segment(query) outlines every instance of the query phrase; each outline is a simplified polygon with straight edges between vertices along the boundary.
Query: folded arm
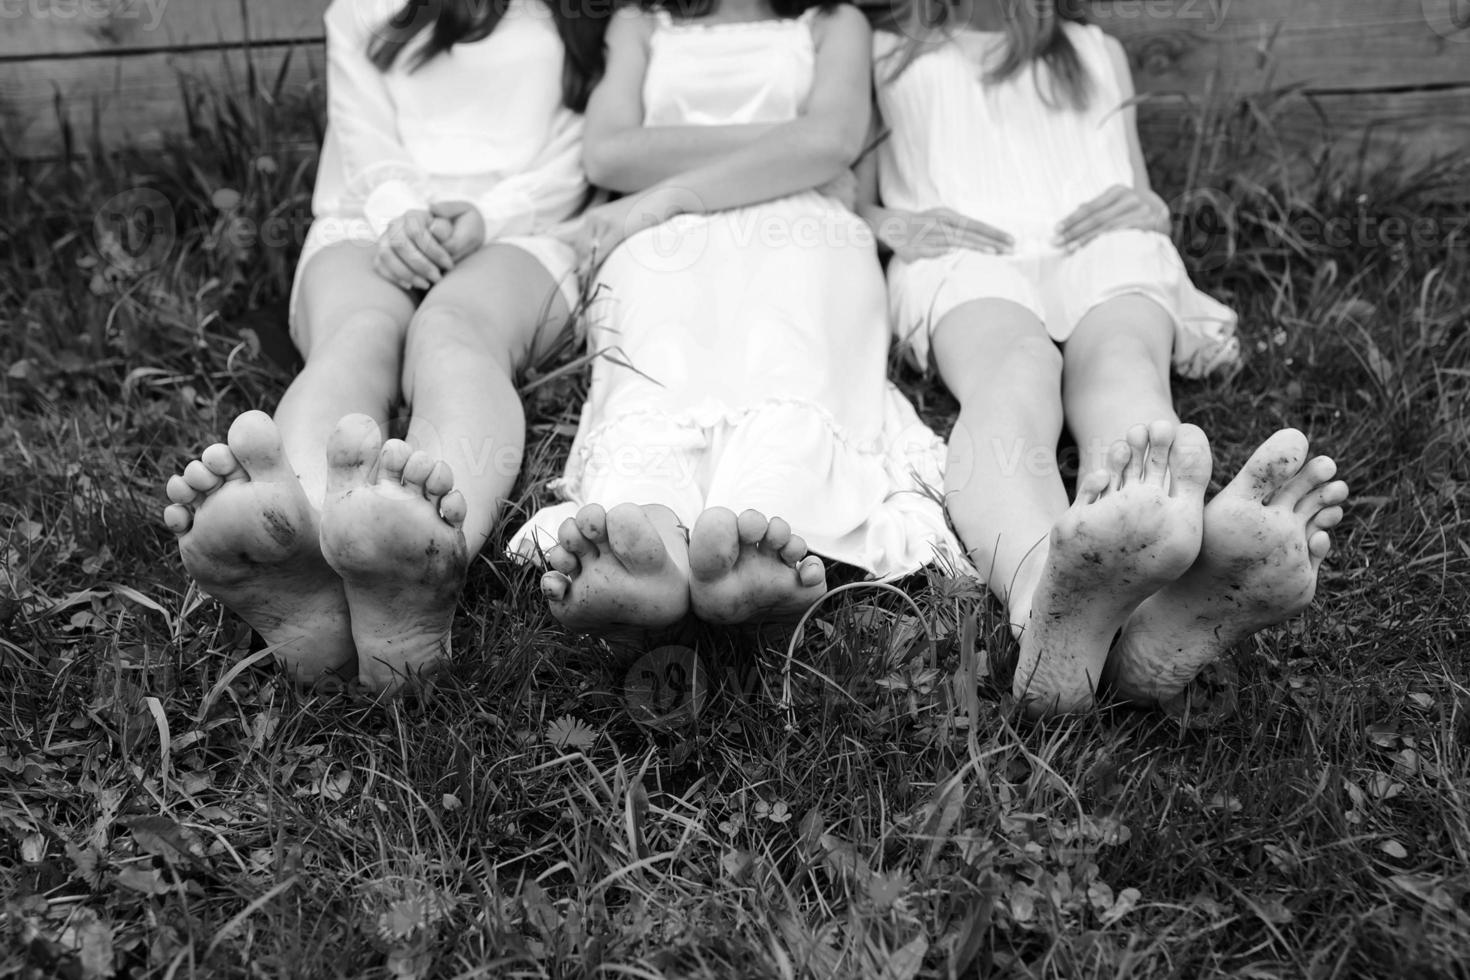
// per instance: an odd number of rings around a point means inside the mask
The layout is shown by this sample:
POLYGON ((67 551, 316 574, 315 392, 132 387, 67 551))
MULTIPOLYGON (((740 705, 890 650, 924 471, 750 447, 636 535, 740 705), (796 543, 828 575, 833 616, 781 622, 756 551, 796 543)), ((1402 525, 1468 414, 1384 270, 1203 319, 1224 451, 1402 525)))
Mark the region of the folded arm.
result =
POLYGON ((871 36, 864 17, 854 8, 845 4, 818 18, 814 26, 816 53, 814 80, 803 114, 792 121, 768 125, 643 127, 642 87, 647 66, 648 19, 623 15, 609 32, 609 67, 589 106, 584 159, 593 183, 630 191, 656 192, 678 198, 678 211, 715 211, 748 205, 821 186, 848 168, 861 150, 868 123, 871 36))

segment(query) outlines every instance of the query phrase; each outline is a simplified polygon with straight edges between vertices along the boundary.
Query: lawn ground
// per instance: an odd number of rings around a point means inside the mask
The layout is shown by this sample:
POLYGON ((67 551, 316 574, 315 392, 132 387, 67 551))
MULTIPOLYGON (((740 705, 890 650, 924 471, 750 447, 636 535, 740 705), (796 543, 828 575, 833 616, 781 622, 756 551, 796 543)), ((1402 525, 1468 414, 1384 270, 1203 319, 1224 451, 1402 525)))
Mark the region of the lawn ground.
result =
MULTIPOLYGON (((1132 977, 1465 977, 1470 974, 1470 525, 1470 219, 1463 170, 1358 172, 1349 153, 1279 170, 1258 116, 1223 113, 1160 163, 1159 181, 1183 216, 1176 235, 1201 284, 1240 310, 1248 363, 1236 377, 1178 385, 1180 412, 1212 435, 1219 484, 1271 430, 1290 423, 1338 461, 1355 494, 1311 612, 1250 642, 1208 676, 1181 717, 1118 710, 1047 726, 1024 724, 1005 692, 1015 647, 974 584, 935 575, 907 591, 850 590, 824 604, 788 660, 780 638, 699 638, 709 691, 696 718, 661 728, 636 724, 623 693, 630 659, 559 631, 537 600, 533 574, 494 561, 475 564, 457 622, 454 666, 431 696, 389 705, 297 695, 255 654, 242 623, 190 587, 159 518, 164 479, 247 408, 273 406, 290 374, 269 356, 308 202, 312 158, 286 137, 310 132, 311 106, 223 97, 196 106, 194 143, 165 152, 0 167, 0 977, 1132 977)), ((568 353, 527 373, 529 459, 515 508, 532 508, 567 450, 585 374, 568 353)), ((900 368, 903 384, 942 430, 955 407, 932 383, 900 368)))

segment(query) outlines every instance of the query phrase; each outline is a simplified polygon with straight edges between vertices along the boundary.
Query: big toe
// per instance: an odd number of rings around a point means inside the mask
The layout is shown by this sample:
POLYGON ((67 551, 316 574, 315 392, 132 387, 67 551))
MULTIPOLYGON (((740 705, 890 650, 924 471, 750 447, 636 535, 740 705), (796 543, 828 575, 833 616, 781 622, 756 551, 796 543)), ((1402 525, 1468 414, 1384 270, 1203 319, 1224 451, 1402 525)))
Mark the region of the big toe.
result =
POLYGON ((702 512, 697 519, 690 538, 690 572, 696 578, 703 581, 713 580, 729 573, 739 557, 740 539, 738 519, 732 511, 722 507, 713 507, 702 512))
POLYGON ((1199 427, 1189 424, 1183 424, 1179 428, 1169 453, 1169 467, 1174 495, 1204 500, 1212 469, 1212 457, 1208 440, 1205 434, 1199 427))
POLYGON ((353 487, 365 485, 369 481, 382 444, 382 435, 377 423, 367 415, 353 414, 344 417, 333 430, 327 444, 328 488, 330 492, 341 492, 353 487))
POLYGON ((1144 461, 1142 478, 1144 482, 1159 487, 1165 486, 1169 478, 1169 470, 1173 448, 1177 433, 1173 423, 1165 420, 1158 420, 1148 424, 1148 445, 1144 461))
MULTIPOLYGON (((294 476, 285 455, 281 435, 274 421, 264 412, 253 410, 240 414, 233 423, 227 436, 228 450, 252 479, 267 480, 278 478, 288 479, 294 476)), ((206 460, 211 465, 215 460, 206 460)))
POLYGON ((623 503, 612 508, 606 515, 606 530, 608 545, 624 567, 633 572, 653 572, 662 568, 669 556, 658 530, 643 507, 629 503, 623 503))
POLYGON ((1300 470, 1308 452, 1308 441, 1303 433, 1295 429, 1283 429, 1273 434, 1256 449, 1228 487, 1231 492, 1264 502, 1271 497, 1294 475, 1300 470))

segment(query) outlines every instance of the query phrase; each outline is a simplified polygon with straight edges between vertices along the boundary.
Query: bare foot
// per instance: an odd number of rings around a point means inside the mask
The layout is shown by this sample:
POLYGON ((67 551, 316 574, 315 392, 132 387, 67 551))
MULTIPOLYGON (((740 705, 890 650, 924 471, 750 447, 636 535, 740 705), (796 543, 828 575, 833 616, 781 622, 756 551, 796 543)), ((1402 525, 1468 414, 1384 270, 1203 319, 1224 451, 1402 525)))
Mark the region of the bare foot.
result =
POLYGON ((340 421, 328 444, 328 489, 321 522, 321 550, 345 584, 359 666, 359 680, 374 691, 393 693, 433 673, 449 654, 452 619, 468 565, 467 545, 460 529, 465 518, 465 501, 454 488, 450 467, 396 439, 383 444, 377 423, 365 415, 349 415, 340 421))
POLYGON ((274 658, 298 684, 313 685, 326 678, 350 679, 357 670, 343 583, 324 560, 319 547, 317 515, 285 456, 276 424, 264 412, 252 411, 239 415, 228 432, 227 443, 213 444, 166 485, 171 504, 164 512, 165 523, 179 538, 179 548, 185 567, 203 589, 239 615, 275 649, 274 658))
POLYGON ((1158 422, 1133 427, 1111 452, 1107 468, 1083 479, 1075 502, 1053 528, 1039 584, 1033 594, 1012 689, 1034 715, 1079 712, 1091 707, 1112 642, 1135 608, 1150 595, 1185 572, 1195 560, 1200 546, 1203 502, 1212 463, 1207 440, 1196 426, 1158 422))
POLYGON ((798 618, 828 590, 822 560, 807 553, 806 543, 780 518, 768 519, 758 511, 748 509, 738 516, 726 508, 718 507, 705 510, 697 520, 690 539, 691 597, 694 614, 705 622, 728 625, 763 620, 788 620, 798 618))
POLYGON ((1153 704, 1179 694, 1201 669, 1247 635, 1296 615, 1310 604, 1315 592, 1319 568, 1330 549, 1329 531, 1341 521, 1349 490, 1345 483, 1335 480, 1336 464, 1326 456, 1307 460, 1308 442, 1301 432, 1289 429, 1275 433, 1258 448, 1236 477, 1209 503, 1204 512, 1204 541, 1199 558, 1186 574, 1143 603, 1130 619, 1108 664, 1116 693, 1131 700, 1153 704))
POLYGON ((552 568, 542 576, 542 590, 556 619, 569 629, 603 634, 663 628, 682 621, 689 611, 688 541, 675 513, 665 506, 622 503, 607 511, 597 503, 583 506, 575 517, 566 519, 559 530, 559 544, 546 555, 552 568))

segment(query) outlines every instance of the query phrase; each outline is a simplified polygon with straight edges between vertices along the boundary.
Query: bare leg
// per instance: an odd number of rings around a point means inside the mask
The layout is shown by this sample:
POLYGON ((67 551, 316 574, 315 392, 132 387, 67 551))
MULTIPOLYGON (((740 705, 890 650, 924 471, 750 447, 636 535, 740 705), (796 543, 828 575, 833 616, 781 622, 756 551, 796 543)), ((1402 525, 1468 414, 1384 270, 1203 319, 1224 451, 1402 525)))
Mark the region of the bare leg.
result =
POLYGON ((607 511, 599 504, 588 504, 561 525, 558 546, 546 555, 551 568, 542 578, 542 588, 554 616, 569 629, 606 634, 623 634, 631 630, 659 629, 682 621, 689 611, 689 556, 686 535, 674 511, 661 504, 639 505, 624 502, 607 511))
POLYGON ((1280 430, 1258 448, 1239 473, 1204 509, 1204 541, 1198 560, 1185 575, 1144 602, 1130 619, 1107 664, 1116 692, 1125 698, 1153 704, 1179 694, 1199 670, 1243 638, 1301 612, 1314 596, 1320 564, 1330 550, 1329 531, 1340 522, 1349 488, 1335 479, 1336 465, 1325 456, 1308 460, 1307 438, 1296 430, 1280 430))
POLYGON ((213 445, 169 483, 166 522, 179 535, 184 565, 203 587, 235 611, 277 648, 276 659, 299 682, 312 684, 328 676, 357 674, 344 587, 319 551, 319 512, 325 491, 326 437, 343 413, 357 409, 385 418, 397 394, 398 350, 412 307, 409 297, 371 271, 371 249, 345 243, 322 250, 303 271, 296 330, 307 364, 285 393, 274 421, 258 411, 244 414, 233 424, 227 443, 213 445))
POLYGON ((1051 531, 1051 543, 1021 645, 1013 689, 1033 714, 1067 713, 1089 709, 1115 635, 1143 600, 1188 570, 1200 548, 1202 503, 1210 471, 1209 445, 1200 429, 1161 421, 1130 429, 1127 441, 1114 444, 1106 469, 1083 477, 1077 498, 1051 531))
POLYGON ((1133 426, 1158 421, 1179 422, 1172 403, 1169 373, 1174 327, 1166 312, 1154 302, 1139 295, 1125 295, 1098 305, 1084 316, 1064 346, 1063 394, 1067 421, 1081 451, 1080 476, 1106 467, 1109 449, 1133 426))
POLYGON ((782 518, 768 518, 756 510, 746 510, 738 516, 725 507, 713 507, 700 514, 691 533, 689 550, 691 603, 695 616, 707 622, 724 625, 797 619, 828 590, 822 560, 807 553, 806 544, 782 518))
POLYGON ((950 519, 991 591, 1006 604, 1013 629, 1019 631, 1030 619, 1032 598, 1045 563, 1049 532, 1068 507, 1066 491, 1057 466, 1056 450, 1062 424, 1060 392, 1062 357, 1039 320, 1025 308, 1007 301, 968 302, 946 315, 934 330, 933 351, 941 376, 962 407, 949 441, 945 488, 950 519))
POLYGON ((500 506, 520 472, 525 426, 523 408, 514 384, 515 371, 526 362, 538 338, 556 338, 571 313, 549 272, 531 254, 512 246, 491 246, 466 259, 429 293, 409 326, 402 386, 412 408, 407 443, 450 465, 467 506, 464 533, 471 557, 479 552, 490 534, 500 506))
POLYGON ((328 448, 329 486, 321 523, 322 553, 343 580, 351 615, 352 636, 358 653, 359 679, 371 689, 392 693, 433 673, 449 653, 451 623, 469 560, 461 528, 465 515, 465 500, 453 487, 453 476, 447 465, 394 439, 383 444, 377 422, 363 415, 348 415, 334 428, 328 448))
POLYGON ((186 568, 205 591, 219 599, 275 647, 275 659, 299 684, 312 685, 334 676, 346 681, 357 673, 344 587, 320 552, 317 514, 288 463, 275 425, 263 412, 246 412, 233 423, 226 443, 212 445, 167 486, 172 503, 165 512, 165 522, 179 537, 179 549, 186 568))
POLYGON ((298 321, 296 333, 306 364, 283 395, 274 416, 288 457, 313 506, 320 508, 325 497, 327 481, 326 447, 337 423, 347 414, 365 414, 384 427, 399 398, 403 340, 415 306, 410 296, 375 273, 371 267, 373 248, 349 242, 327 247, 310 259, 304 272, 297 303, 298 321))

